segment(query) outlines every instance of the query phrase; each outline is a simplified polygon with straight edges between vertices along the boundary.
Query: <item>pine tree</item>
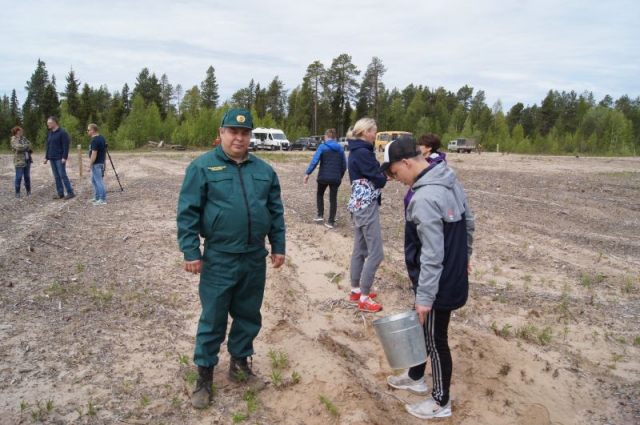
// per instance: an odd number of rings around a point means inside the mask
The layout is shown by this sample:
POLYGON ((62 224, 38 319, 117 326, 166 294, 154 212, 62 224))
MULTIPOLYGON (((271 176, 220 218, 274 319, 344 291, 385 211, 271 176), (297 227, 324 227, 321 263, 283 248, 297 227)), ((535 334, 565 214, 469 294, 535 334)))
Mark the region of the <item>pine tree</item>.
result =
POLYGON ((11 120, 17 124, 15 125, 20 125, 22 122, 22 117, 19 103, 17 97, 15 89, 13 89, 10 100, 9 113, 11 120))
POLYGON ((41 129, 46 129, 45 122, 46 118, 42 108, 46 87, 50 83, 45 63, 38 58, 37 66, 29 81, 26 83, 27 97, 23 106, 23 125, 25 136, 37 145, 45 142, 37 139, 41 129))
POLYGON ((200 89, 202 101, 202 106, 209 109, 216 109, 218 102, 219 98, 218 91, 218 86, 215 75, 215 70, 213 66, 210 66, 206 72, 206 76, 205 80, 201 82, 200 89))
POLYGON ((65 88, 65 92, 61 94, 66 98, 67 104, 67 109, 69 114, 78 117, 80 110, 79 86, 80 82, 75 77, 75 73, 72 67, 66 78, 67 83, 65 88))
POLYGON ((266 93, 266 107, 267 113, 269 113, 279 125, 283 124, 284 116, 285 118, 286 102, 286 90, 284 90, 284 85, 277 75, 272 81, 269 86, 266 93))
POLYGON ((337 130, 339 134, 344 134, 344 129, 343 119, 345 115, 346 105, 355 99, 356 91, 359 85, 355 78, 361 73, 352 62, 351 56, 346 54, 342 54, 333 60, 331 68, 327 72, 327 84, 330 91, 332 121, 338 123, 337 130))

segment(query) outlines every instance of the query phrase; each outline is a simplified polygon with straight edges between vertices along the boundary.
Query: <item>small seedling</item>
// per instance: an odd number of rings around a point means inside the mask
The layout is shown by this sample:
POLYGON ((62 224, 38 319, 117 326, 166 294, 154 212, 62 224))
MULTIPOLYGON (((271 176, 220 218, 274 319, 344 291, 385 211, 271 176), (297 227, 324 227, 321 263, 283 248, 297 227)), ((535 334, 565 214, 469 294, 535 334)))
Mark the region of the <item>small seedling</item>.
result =
POLYGON ((268 355, 271 360, 272 368, 283 369, 287 365, 289 357, 287 353, 282 350, 278 350, 270 349, 268 355))
POLYGON ((184 355, 178 354, 179 363, 182 365, 188 365, 190 360, 188 355, 184 355))
POLYGON ((635 346, 640 346, 640 336, 636 336, 634 339, 633 344, 635 346))
POLYGON ((188 370, 185 376, 185 378, 188 384, 193 385, 197 380, 198 376, 197 372, 193 370, 188 370))
POLYGON ((141 402, 142 406, 148 406, 150 403, 149 399, 145 396, 143 396, 141 402))
POLYGON ((528 274, 526 274, 525 276, 524 274, 523 280, 526 282, 530 282, 532 280, 532 276, 528 274))
POLYGON ((501 270, 499 266, 498 265, 494 265, 493 268, 493 272, 495 273, 499 273, 501 270))
POLYGON ((552 335, 552 331, 551 327, 545 327, 542 331, 538 336, 538 339, 541 345, 547 345, 550 343, 552 335))
POLYGON ((97 411, 92 401, 90 400, 88 403, 88 411, 87 413, 91 416, 95 416, 97 413, 97 411))
POLYGON ((298 372, 294 371, 293 370, 292 377, 292 383, 294 384, 298 384, 300 381, 300 376, 298 372))
POLYGON ((46 402, 46 408, 47 412, 49 412, 53 409, 54 405, 54 404, 53 400, 49 399, 46 402))
POLYGON ((333 403, 333 402, 326 397, 320 394, 319 398, 321 403, 325 405, 325 407, 330 414, 335 417, 339 417, 339 412, 337 408, 333 403))
POLYGON ((500 372, 499 370, 500 375, 505 376, 506 376, 510 373, 511 369, 511 365, 507 363, 505 364, 503 364, 500 368, 500 372))
POLYGON ((23 412, 29 408, 30 407, 29 403, 23 400, 20 403, 21 412, 23 412))
POLYGON ((274 385, 274 386, 278 387, 282 385, 283 381, 282 373, 277 370, 273 370, 270 376, 271 380, 274 385))
POLYGON ((180 405, 180 401, 179 397, 176 396, 172 398, 172 405, 175 407, 179 407, 180 405))
POLYGON ((78 272, 84 272, 86 268, 85 265, 84 265, 80 263, 79 262, 76 266, 78 272))
POLYGON ((490 399, 493 399, 494 394, 494 390, 490 388, 487 388, 485 392, 486 397, 490 399))
POLYGON ((256 395, 254 391, 249 390, 244 394, 243 398, 247 403, 247 409, 250 413, 254 413, 257 411, 260 402, 256 395))

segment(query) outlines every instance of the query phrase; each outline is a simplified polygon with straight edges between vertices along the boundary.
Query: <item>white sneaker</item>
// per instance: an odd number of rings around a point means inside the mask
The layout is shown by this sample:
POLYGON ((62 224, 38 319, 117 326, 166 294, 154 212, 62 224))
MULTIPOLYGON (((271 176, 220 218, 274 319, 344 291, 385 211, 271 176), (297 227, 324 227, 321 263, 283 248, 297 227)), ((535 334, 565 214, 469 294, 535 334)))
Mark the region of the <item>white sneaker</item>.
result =
POLYGON ((444 406, 440 406, 431 396, 426 400, 419 403, 404 405, 407 412, 412 415, 421 419, 428 419, 449 417, 452 415, 451 406, 451 400, 444 406))
POLYGON ((387 381, 388 385, 396 389, 407 390, 415 394, 422 395, 428 395, 428 387, 425 380, 424 376, 418 380, 414 380, 409 377, 407 369, 403 374, 399 375, 394 375, 388 376, 387 381))

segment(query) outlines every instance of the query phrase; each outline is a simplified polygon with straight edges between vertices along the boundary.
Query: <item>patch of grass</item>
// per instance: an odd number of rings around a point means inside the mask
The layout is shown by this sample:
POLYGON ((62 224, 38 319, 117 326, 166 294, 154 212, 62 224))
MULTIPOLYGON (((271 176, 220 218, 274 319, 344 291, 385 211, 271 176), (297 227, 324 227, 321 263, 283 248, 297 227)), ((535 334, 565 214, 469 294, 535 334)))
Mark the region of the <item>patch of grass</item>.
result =
POLYGON ((150 403, 149 399, 147 398, 149 397, 143 396, 141 401, 141 405, 144 406, 148 406, 150 403))
POLYGON ((292 377, 291 376, 293 385, 294 384, 298 384, 300 381, 300 376, 298 372, 294 371, 293 370, 292 377))
POLYGON ((492 279, 488 281, 488 285, 492 287, 494 287, 498 284, 497 283, 495 279, 492 279))
POLYGON ((505 289, 507 290, 511 290, 513 288, 513 284, 509 281, 508 280, 505 284, 505 289))
POLYGON ((489 388, 488 387, 485 391, 485 396, 490 399, 493 399, 494 395, 494 390, 489 388))
POLYGON ((97 414, 97 410, 92 400, 89 400, 88 405, 88 409, 87 413, 91 416, 95 416, 97 414))
POLYGON ((504 364, 500 366, 499 374, 503 376, 507 376, 510 373, 511 369, 511 365, 507 363, 504 364))
POLYGON ((531 282, 533 277, 531 276, 533 275, 526 274, 523 276, 523 280, 526 282, 531 282))
POLYGON ((29 403, 23 400, 21 400, 20 403, 21 412, 23 412, 29 408, 30 407, 29 403))
POLYGON ((547 326, 538 334, 538 340, 541 345, 548 345, 551 341, 552 336, 553 332, 551 327, 547 326))
POLYGON ((79 262, 76 266, 77 271, 80 272, 84 272, 86 268, 84 264, 80 263, 79 262))
POLYGON ((247 418, 248 420, 248 414, 240 412, 238 413, 233 413, 232 415, 232 419, 233 423, 239 423, 245 421, 247 418))
POLYGON ((534 343, 537 342, 536 337, 538 330, 536 326, 528 323, 516 329, 515 334, 516 337, 523 340, 534 343))
POLYGON ((333 402, 326 397, 320 394, 319 398, 320 402, 324 405, 328 412, 334 417, 338 417, 339 415, 339 411, 337 407, 335 406, 333 402))
POLYGON ((635 338, 634 336, 633 345, 636 346, 640 346, 640 336, 636 336, 635 338))
POLYGON ((494 265, 493 268, 493 272, 496 274, 501 272, 501 268, 497 265, 494 265))

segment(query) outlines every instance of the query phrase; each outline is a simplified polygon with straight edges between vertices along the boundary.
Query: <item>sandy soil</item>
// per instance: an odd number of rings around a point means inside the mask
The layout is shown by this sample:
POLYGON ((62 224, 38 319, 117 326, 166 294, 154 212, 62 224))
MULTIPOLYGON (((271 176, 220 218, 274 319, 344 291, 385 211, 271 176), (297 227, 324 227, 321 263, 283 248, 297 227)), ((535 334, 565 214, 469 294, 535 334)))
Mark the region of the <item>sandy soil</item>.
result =
MULTIPOLYGON (((226 379, 229 357, 224 346, 214 377, 216 392, 211 408, 199 412, 190 407, 189 394, 195 370, 191 358, 199 306, 196 277, 183 273, 176 240, 175 207, 185 167, 199 152, 112 153, 124 192, 120 192, 112 168, 107 167, 108 205, 97 207, 87 202, 92 195, 88 176, 79 177, 77 156, 70 159, 69 169, 78 197, 69 201, 53 201, 54 185, 49 167, 38 163, 33 170, 33 196, 14 200, 11 156, 1 155, 0 240, 0 423, 149 424, 414 424, 423 423, 404 412, 402 400, 415 402, 420 397, 387 388, 385 377, 394 372, 388 364, 371 323, 375 318, 409 310, 413 303, 402 255, 403 219, 401 201, 406 189, 395 181, 384 188, 382 214, 386 255, 374 285, 385 310, 377 314, 360 313, 347 302, 349 259, 352 245, 350 220, 345 208, 349 185, 341 186, 338 225, 333 231, 312 222, 315 212, 315 184, 302 185, 302 177, 312 153, 260 154, 274 166, 280 176, 286 210, 288 257, 284 268, 270 269, 263 311, 264 327, 257 340, 253 368, 270 383, 260 394, 252 394, 226 379)), ((457 170, 477 217, 470 300, 452 319, 449 338, 454 358, 453 418, 433 421, 444 424, 640 424, 640 158, 541 157, 484 153, 480 155, 449 154, 449 164, 457 170)))

